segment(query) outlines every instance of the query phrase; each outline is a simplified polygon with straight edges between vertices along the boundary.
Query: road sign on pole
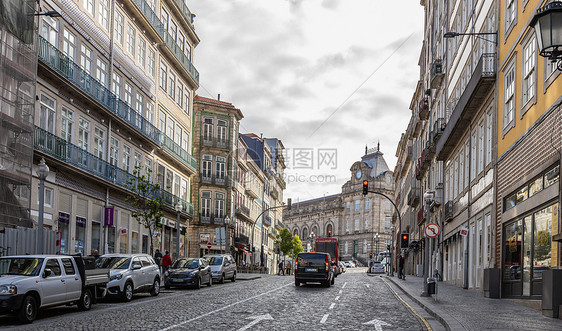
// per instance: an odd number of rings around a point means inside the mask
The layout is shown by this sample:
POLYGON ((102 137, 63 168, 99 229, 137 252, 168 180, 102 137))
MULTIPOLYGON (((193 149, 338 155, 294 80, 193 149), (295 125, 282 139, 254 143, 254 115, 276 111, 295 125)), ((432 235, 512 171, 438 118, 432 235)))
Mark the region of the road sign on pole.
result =
POLYGON ((431 224, 427 224, 424 230, 425 236, 429 238, 434 238, 438 236, 440 231, 439 225, 438 225, 434 223, 429 223, 431 224))
POLYGON ((212 245, 210 242, 207 244, 208 249, 210 249, 212 245))

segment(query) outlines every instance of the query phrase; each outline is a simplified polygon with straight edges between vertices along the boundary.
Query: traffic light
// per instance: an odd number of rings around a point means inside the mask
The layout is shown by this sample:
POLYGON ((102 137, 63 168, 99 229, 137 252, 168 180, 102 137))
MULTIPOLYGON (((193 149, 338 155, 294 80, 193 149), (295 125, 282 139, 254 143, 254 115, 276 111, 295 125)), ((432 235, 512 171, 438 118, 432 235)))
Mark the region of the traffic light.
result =
POLYGON ((373 257, 373 253, 370 253, 370 259, 374 258, 373 257))
POLYGON ((407 249, 409 245, 409 233, 403 233, 401 234, 400 243, 400 248, 405 249, 407 249))
POLYGON ((331 237, 332 235, 332 231, 330 230, 328 230, 328 237, 331 237))
POLYGON ((368 191, 368 182, 369 181, 365 180, 363 182, 363 195, 367 195, 368 191))

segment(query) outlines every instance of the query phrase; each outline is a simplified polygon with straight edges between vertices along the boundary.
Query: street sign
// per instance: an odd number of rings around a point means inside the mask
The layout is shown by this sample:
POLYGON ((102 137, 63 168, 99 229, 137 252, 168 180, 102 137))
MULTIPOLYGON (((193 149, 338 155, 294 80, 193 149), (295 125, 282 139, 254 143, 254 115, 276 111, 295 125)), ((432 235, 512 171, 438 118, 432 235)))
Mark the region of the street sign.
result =
POLYGON ((434 223, 429 223, 431 224, 427 224, 424 230, 426 237, 433 238, 437 237, 439 235, 440 229, 438 225, 434 223))
POLYGON ((208 249, 210 249, 212 245, 210 242, 207 244, 208 249))
POLYGON ((463 226, 464 227, 461 227, 460 231, 460 235, 463 236, 467 236, 468 234, 468 228, 463 226))

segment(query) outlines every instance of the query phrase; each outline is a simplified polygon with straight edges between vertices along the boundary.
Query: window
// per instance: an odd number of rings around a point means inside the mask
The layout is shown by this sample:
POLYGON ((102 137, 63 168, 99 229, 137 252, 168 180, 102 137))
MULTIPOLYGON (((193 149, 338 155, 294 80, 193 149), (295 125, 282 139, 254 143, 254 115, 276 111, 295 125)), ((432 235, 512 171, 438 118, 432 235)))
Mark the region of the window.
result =
POLYGON ((174 138, 174 135, 175 123, 168 115, 167 122, 166 133, 169 138, 172 139, 174 138))
POLYGON ((213 132, 212 134, 213 128, 213 120, 209 118, 205 118, 204 120, 203 129, 203 139, 206 140, 211 140, 212 138, 213 132))
POLYGON ((350 222, 348 219, 346 222, 346 229, 345 227, 346 233, 349 233, 350 229, 350 222))
POLYGON ((99 158, 103 160, 104 159, 105 151, 105 134, 103 130, 97 127, 95 128, 94 137, 94 155, 99 158))
POLYGON ((461 147, 461 151, 458 158, 459 164, 459 172, 458 176, 459 186, 459 192, 462 192, 464 189, 465 188, 463 180, 464 180, 464 151, 461 147))
POLYGON ((184 130, 182 128, 179 124, 180 123, 176 123, 175 128, 174 134, 175 134, 173 138, 175 143, 179 145, 177 146, 181 146, 182 134, 184 130))
POLYGON ((471 144, 471 170, 470 179, 471 181, 476 178, 477 162, 477 133, 476 131, 472 133, 471 144))
POLYGON ((114 166, 118 166, 119 154, 119 140, 118 140, 113 137, 111 137, 110 144, 110 148, 109 163, 113 165, 114 166))
MULTIPOLYGON (((51 208, 52 208, 53 204, 53 201, 54 193, 53 189, 45 187, 44 202, 44 207, 51 208)), ((37 202, 39 206, 39 197, 37 197, 37 202)))
POLYGON ((187 89, 185 89, 184 98, 184 110, 187 115, 189 115, 190 111, 190 91, 187 89))
POLYGON ((348 200, 346 203, 346 209, 348 209, 349 211, 350 207, 350 203, 348 200))
POLYGON ((133 89, 132 85, 127 82, 125 84, 125 101, 128 105, 132 107, 133 105, 133 89))
POLYGON ((174 99, 175 95, 175 81, 176 77, 174 73, 170 70, 169 75, 169 86, 168 93, 171 98, 174 99))
POLYGON ((180 30, 178 33, 177 43, 179 46, 183 54, 185 47, 185 38, 182 32, 180 30))
POLYGON ((134 156, 134 165, 135 169, 139 169, 139 172, 142 167, 142 155, 138 152, 135 151, 134 156))
POLYGON ((534 38, 532 38, 527 45, 526 44, 523 50, 523 63, 522 68, 523 72, 522 83, 522 105, 526 105, 535 95, 536 65, 536 42, 534 38))
POLYGON ((216 170, 215 174, 217 179, 225 179, 225 171, 226 159, 223 157, 218 157, 217 155, 216 160, 216 170))
POLYGON ((123 153, 122 168, 123 170, 128 171, 130 170, 131 158, 131 148, 128 146, 124 145, 123 153))
POLYGON ((67 56, 72 60, 74 61, 75 60, 76 52, 76 40, 75 36, 66 29, 64 29, 63 34, 63 53, 67 56))
POLYGON ((160 86, 165 92, 167 88, 167 66, 161 60, 160 71, 160 86))
POLYGON ((505 31, 508 31, 514 24, 516 19, 517 9, 517 1, 515 0, 508 0, 506 1, 505 22, 505 31))
POLYGON ((212 161, 212 156, 210 155, 203 155, 202 164, 202 177, 207 177, 207 178, 211 177, 212 161))
POLYGON ((359 231, 360 227, 360 221, 359 219, 355 219, 354 224, 355 225, 354 228, 355 231, 359 231))
POLYGON ((58 37, 57 21, 53 18, 45 16, 44 17, 43 15, 41 36, 45 39, 51 44, 55 46, 57 45, 57 35, 58 37))
POLYGON ((457 197, 459 194, 459 168, 458 170, 459 166, 458 158, 455 158, 454 165, 454 177, 453 186, 454 184, 453 191, 453 198, 457 197))
POLYGON ((514 207, 518 204, 537 194, 539 192, 553 184, 559 181, 559 172, 561 166, 557 165, 551 168, 550 168, 515 191, 508 195, 504 200, 504 212, 514 207))
POLYGON ((370 206, 370 200, 369 198, 365 198, 365 210, 368 211, 370 207, 369 204, 370 206))
POLYGON ((61 115, 62 119, 61 128, 61 137, 67 141, 68 142, 72 142, 73 119, 73 111, 65 107, 62 107, 62 111, 61 115))
POLYGON ((486 165, 490 164, 492 160, 492 142, 493 136, 492 138, 493 130, 493 122, 492 111, 489 111, 486 116, 486 165))
POLYGON ((183 85, 178 78, 177 85, 177 91, 176 102, 180 108, 183 108, 183 85))
POLYGON ((112 75, 113 75, 113 77, 112 92, 119 98, 121 98, 121 91, 122 81, 122 77, 114 71, 112 75))
POLYGON ((515 102, 515 66, 511 65, 504 77, 504 92, 503 127, 505 131, 511 123, 512 124, 514 120, 515 102))
MULTIPOLYGON (((61 268, 59 263, 57 259, 50 259, 46 261, 45 269, 49 268, 54 275, 52 276, 61 276, 61 268)), ((92 1, 94 0, 90 0, 92 1)))
POLYGON ((164 10, 162 10, 161 13, 161 20, 163 24, 164 30, 168 30, 168 28, 169 14, 164 10))
POLYGON ((98 22, 99 24, 103 26, 106 30, 109 30, 109 0, 98 0, 99 2, 98 11, 99 9, 98 22))
POLYGON ((136 31, 132 25, 130 24, 128 24, 127 35, 127 50, 131 56, 132 54, 133 58, 135 54, 135 45, 136 31))
POLYGON ((85 0, 86 11, 92 16, 94 16, 95 12, 95 7, 94 0, 85 0))
POLYGON ((467 141, 465 146, 465 150, 464 157, 465 157, 464 164, 464 188, 466 188, 469 186, 470 182, 469 178, 470 174, 469 167, 470 169, 470 154, 469 141, 467 141))
POLYGON ((145 113, 145 117, 149 123, 153 123, 154 117, 154 106, 152 103, 148 102, 147 104, 146 102, 145 113))
POLYGON ((72 262, 70 258, 64 258, 62 259, 61 259, 65 272, 66 275, 74 275, 75 273, 75 269, 72 262))
POLYGON ((120 45, 123 45, 124 24, 124 17, 120 12, 116 11, 114 31, 114 34, 115 38, 120 45))
POLYGON ((210 217, 211 203, 211 192, 207 191, 203 191, 201 197, 201 216, 204 217, 210 217))
POLYGON ((215 217, 222 218, 224 217, 224 213, 225 207, 224 209, 225 203, 224 199, 225 195, 222 193, 217 193, 219 192, 215 193, 215 217))
POLYGON ((139 115, 141 117, 144 112, 143 108, 144 102, 144 97, 141 93, 137 93, 136 96, 136 100, 135 109, 139 115))
POLYGON ((359 211, 360 209, 360 200, 355 200, 355 211, 359 211))
POLYGON ((155 53, 153 49, 152 48, 148 48, 148 60, 147 62, 148 72, 153 78, 155 74, 155 53))
POLYGON ((107 64, 99 58, 98 58, 96 62, 97 63, 96 72, 96 79, 104 86, 108 85, 107 84, 106 80, 107 64))
POLYGON ((477 173, 479 174, 483 171, 484 167, 484 122, 481 122, 478 128, 478 166, 477 173))
POLYGON ((78 147, 86 151, 88 151, 89 144, 90 122, 84 118, 80 117, 79 120, 79 124, 78 143, 78 147))
POLYGON ((223 120, 218 120, 217 123, 217 140, 222 143, 226 143, 227 139, 227 122, 223 120))
POLYGON ((146 157, 145 158, 145 173, 148 177, 149 181, 151 181, 152 177, 152 161, 150 158, 146 157))
POLYGON ((92 52, 89 48, 82 44, 81 47, 81 65, 84 70, 89 74, 91 74, 92 68, 92 52))
POLYGON ((370 223, 368 218, 365 218, 364 222, 364 226, 365 230, 368 230, 369 228, 370 223))
POLYGON ((169 27, 169 32, 172 40, 176 41, 177 33, 177 27, 176 23, 172 20, 170 20, 169 27))
POLYGON ((146 58, 146 41, 142 38, 139 37, 138 44, 138 61, 141 67, 145 68, 146 58))

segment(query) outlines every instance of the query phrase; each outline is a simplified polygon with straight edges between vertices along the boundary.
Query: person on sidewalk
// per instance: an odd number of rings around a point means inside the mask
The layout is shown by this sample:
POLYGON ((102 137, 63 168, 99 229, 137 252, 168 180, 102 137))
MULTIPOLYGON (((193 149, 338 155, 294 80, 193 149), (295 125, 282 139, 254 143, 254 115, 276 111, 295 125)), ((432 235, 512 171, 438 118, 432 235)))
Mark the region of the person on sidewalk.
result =
POLYGON ((162 273, 164 276, 164 280, 166 277, 166 272, 168 269, 172 264, 172 260, 169 254, 169 251, 165 251, 165 254, 162 259, 162 273))
POLYGON ((285 275, 283 265, 283 261, 280 261, 278 267, 279 265, 279 267, 278 275, 282 275, 281 274, 285 275))
POLYGON ((404 269, 404 258, 401 254, 399 257, 398 265, 399 269, 398 274, 398 278, 401 279, 405 280, 404 269))
POLYGON ((285 266, 286 272, 287 275, 291 275, 291 266, 292 266, 290 261, 287 261, 285 266))

